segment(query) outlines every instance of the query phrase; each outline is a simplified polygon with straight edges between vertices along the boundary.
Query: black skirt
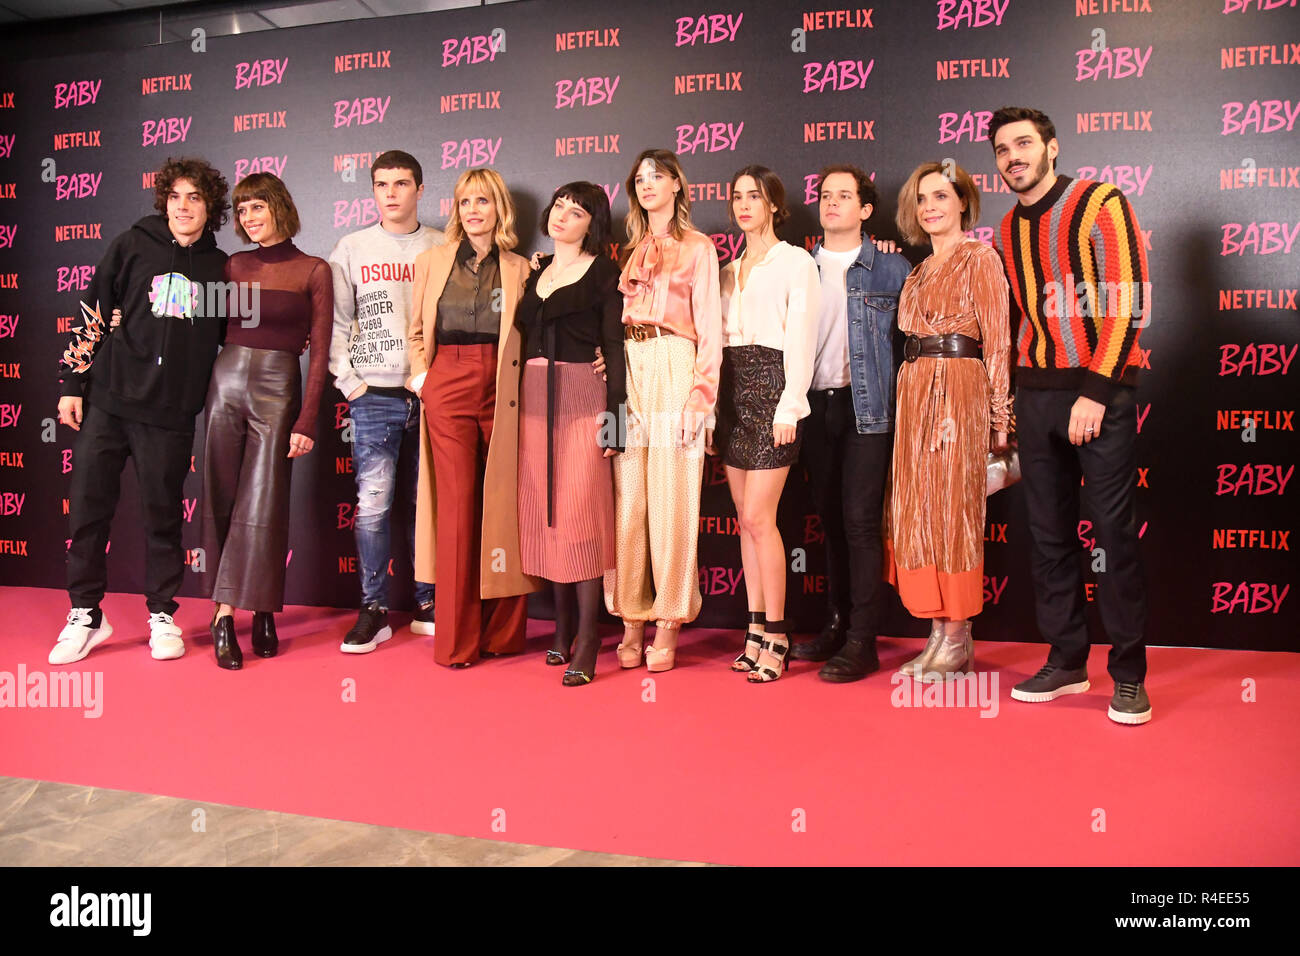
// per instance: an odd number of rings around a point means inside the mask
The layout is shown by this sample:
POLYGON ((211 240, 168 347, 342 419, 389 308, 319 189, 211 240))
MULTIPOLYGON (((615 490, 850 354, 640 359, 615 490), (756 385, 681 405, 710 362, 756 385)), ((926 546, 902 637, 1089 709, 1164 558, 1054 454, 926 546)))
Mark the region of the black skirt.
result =
POLYGON ((798 422, 795 440, 778 448, 773 446, 773 419, 785 385, 783 354, 781 350, 759 345, 724 347, 719 386, 719 395, 713 444, 726 465, 745 470, 760 470, 787 467, 796 462, 805 421, 798 422))

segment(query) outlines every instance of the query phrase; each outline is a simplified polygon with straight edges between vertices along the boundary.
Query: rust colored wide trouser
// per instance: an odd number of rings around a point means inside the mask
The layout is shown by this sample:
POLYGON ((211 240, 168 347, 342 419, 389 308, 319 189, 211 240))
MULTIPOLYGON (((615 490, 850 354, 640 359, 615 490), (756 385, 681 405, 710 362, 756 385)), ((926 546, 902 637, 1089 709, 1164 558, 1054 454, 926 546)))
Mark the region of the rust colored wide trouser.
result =
POLYGON ((421 393, 432 453, 436 490, 436 527, 435 660, 442 665, 475 662, 482 651, 513 654, 524 649, 527 603, 526 595, 484 601, 481 597, 480 566, 484 470, 492 436, 496 394, 497 352, 496 345, 439 345, 421 393))

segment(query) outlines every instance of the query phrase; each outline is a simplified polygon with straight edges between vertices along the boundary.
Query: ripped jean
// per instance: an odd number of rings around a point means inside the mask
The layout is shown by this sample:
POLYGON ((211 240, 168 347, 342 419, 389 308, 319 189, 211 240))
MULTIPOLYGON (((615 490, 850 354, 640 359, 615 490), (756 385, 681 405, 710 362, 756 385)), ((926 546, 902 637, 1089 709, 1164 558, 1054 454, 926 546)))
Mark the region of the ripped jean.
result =
MULTIPOLYGON (((400 493, 408 509, 406 533, 409 556, 414 567, 415 501, 418 473, 420 404, 417 396, 396 397, 367 391, 348 404, 354 431, 353 460, 358 496, 355 517, 355 530, 363 607, 377 603, 384 608, 388 607, 387 571, 391 555, 390 514, 396 492, 400 493)), ((415 599, 421 606, 434 601, 434 584, 415 582, 415 599)))

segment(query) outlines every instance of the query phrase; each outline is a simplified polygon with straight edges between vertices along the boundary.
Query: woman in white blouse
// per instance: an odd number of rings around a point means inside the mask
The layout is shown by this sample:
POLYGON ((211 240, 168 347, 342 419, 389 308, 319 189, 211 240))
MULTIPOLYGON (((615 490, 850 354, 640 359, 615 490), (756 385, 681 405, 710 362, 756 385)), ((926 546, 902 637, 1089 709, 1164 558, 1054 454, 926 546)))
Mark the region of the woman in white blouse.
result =
POLYGON ((797 458, 803 421, 810 412, 807 397, 815 358, 820 282, 815 262, 807 252, 778 239, 774 231, 788 218, 783 183, 769 168, 747 165, 732 180, 730 214, 745 235, 745 252, 724 269, 720 278, 724 344, 716 423, 710 438, 711 452, 722 455, 739 522, 742 560, 750 620, 744 650, 731 667, 756 683, 776 681, 788 666, 790 645, 785 619, 786 563, 783 543, 776 521, 777 509, 790 467, 797 458))

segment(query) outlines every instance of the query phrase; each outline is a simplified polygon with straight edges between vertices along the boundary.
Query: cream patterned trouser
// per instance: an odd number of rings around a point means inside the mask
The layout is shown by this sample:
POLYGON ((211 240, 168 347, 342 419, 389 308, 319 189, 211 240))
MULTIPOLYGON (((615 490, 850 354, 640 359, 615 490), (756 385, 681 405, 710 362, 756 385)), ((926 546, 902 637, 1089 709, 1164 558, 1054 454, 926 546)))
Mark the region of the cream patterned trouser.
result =
POLYGON ((628 433, 626 450, 614 458, 616 506, 617 568, 605 574, 605 597, 609 611, 627 622, 656 621, 662 626, 694 621, 701 607, 697 559, 698 525, 704 452, 701 434, 693 446, 683 450, 678 444, 681 415, 694 379, 695 344, 677 336, 661 336, 644 341, 626 340, 628 433))

